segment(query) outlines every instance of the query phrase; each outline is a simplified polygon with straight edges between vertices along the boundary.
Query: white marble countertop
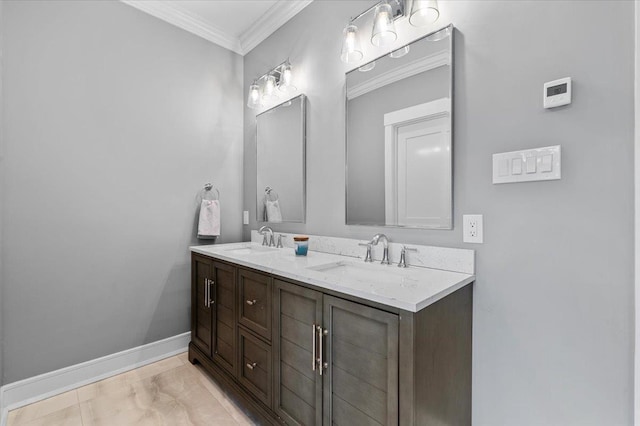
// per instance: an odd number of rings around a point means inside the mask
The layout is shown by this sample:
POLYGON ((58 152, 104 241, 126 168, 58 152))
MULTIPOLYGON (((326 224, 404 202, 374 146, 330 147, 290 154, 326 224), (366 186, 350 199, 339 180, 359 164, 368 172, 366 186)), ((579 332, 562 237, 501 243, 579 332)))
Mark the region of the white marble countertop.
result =
POLYGON ((190 247, 190 251, 305 283, 412 312, 417 312, 475 280, 475 275, 421 267, 398 268, 395 264, 382 266, 379 262, 367 263, 358 258, 309 250, 308 256, 296 256, 292 248, 285 247, 280 249, 263 247, 256 243, 244 242, 190 247))

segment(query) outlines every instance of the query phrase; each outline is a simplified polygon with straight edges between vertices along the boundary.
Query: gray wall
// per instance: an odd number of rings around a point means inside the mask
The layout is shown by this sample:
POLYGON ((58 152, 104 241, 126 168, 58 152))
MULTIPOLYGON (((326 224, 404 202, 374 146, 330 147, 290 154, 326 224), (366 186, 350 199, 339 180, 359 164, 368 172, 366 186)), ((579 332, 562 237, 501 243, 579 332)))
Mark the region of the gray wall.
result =
POLYGON ((242 57, 119 2, 39 1, 6 1, 5 6, 3 95, 5 154, 2 164, 4 170, 3 239, 4 257, 2 309, 5 321, 5 382, 10 382, 189 331, 190 269, 188 246, 195 243, 196 196, 205 183, 211 180, 221 193, 223 243, 241 240, 242 180, 242 57))
MULTIPOLYGON (((629 1, 458 1, 441 3, 441 25, 453 22, 457 29, 455 51, 454 184, 454 227, 453 231, 385 229, 393 241, 477 249, 477 277, 474 290, 473 425, 627 425, 632 423, 633 346, 633 113, 634 3, 629 1), (491 153, 562 144, 563 176, 561 181, 503 185, 491 184, 491 153), (551 111, 542 109, 542 83, 566 76, 574 77, 574 104, 551 111), (462 213, 484 214, 485 243, 481 245, 462 244, 462 213)), ((381 228, 344 225, 344 73, 347 69, 339 60, 341 32, 349 17, 368 7, 372 2, 336 2, 317 0, 245 57, 245 97, 251 80, 289 56, 293 66, 303 70, 309 102, 307 151, 308 199, 307 223, 275 225, 277 231, 369 238, 381 228)), ((245 165, 253 164, 254 148, 252 111, 245 110, 245 165)), ((255 202, 255 171, 248 165, 245 169, 245 209, 252 209, 255 202)))

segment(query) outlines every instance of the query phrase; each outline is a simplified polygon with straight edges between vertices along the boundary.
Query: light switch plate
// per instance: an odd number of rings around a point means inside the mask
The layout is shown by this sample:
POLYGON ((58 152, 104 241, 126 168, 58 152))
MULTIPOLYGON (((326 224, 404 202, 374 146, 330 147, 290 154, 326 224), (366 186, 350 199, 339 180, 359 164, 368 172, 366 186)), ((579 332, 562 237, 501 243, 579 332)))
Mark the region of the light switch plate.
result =
POLYGON ((470 243, 483 243, 483 215, 463 215, 463 242, 470 243))
POLYGON ((559 145, 547 147, 494 154, 493 155, 493 184, 510 183, 532 181, 555 180, 561 179, 561 150, 559 145))
POLYGON ((248 225, 249 223, 249 211, 243 211, 243 223, 244 225, 248 225))

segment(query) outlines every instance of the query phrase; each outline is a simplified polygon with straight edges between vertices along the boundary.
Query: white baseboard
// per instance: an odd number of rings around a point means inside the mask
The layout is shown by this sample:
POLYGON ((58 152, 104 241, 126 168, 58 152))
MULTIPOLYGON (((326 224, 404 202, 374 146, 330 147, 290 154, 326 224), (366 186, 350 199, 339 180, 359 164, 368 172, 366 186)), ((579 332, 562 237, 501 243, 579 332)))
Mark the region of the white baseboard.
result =
POLYGON ((103 379, 185 352, 187 350, 190 339, 190 331, 172 337, 78 364, 54 371, 8 384, 0 388, 0 426, 6 426, 7 412, 12 410, 103 379))

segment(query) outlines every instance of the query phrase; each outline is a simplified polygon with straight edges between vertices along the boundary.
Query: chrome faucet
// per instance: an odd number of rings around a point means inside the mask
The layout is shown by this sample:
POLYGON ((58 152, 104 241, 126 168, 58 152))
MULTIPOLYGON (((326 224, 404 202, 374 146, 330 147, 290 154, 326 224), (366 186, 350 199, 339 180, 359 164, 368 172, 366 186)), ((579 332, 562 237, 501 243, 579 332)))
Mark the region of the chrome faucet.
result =
POLYGON ((383 255, 381 263, 386 265, 390 264, 388 256, 388 245, 389 241, 387 236, 383 234, 376 234, 371 241, 370 244, 374 246, 377 245, 381 240, 383 244, 383 255))
POLYGON ((275 246, 274 241, 274 235, 273 231, 270 227, 266 226, 262 226, 258 231, 259 234, 263 235, 263 240, 262 245, 265 246, 273 247, 275 246), (269 238, 267 238, 267 235, 269 235, 269 238))

